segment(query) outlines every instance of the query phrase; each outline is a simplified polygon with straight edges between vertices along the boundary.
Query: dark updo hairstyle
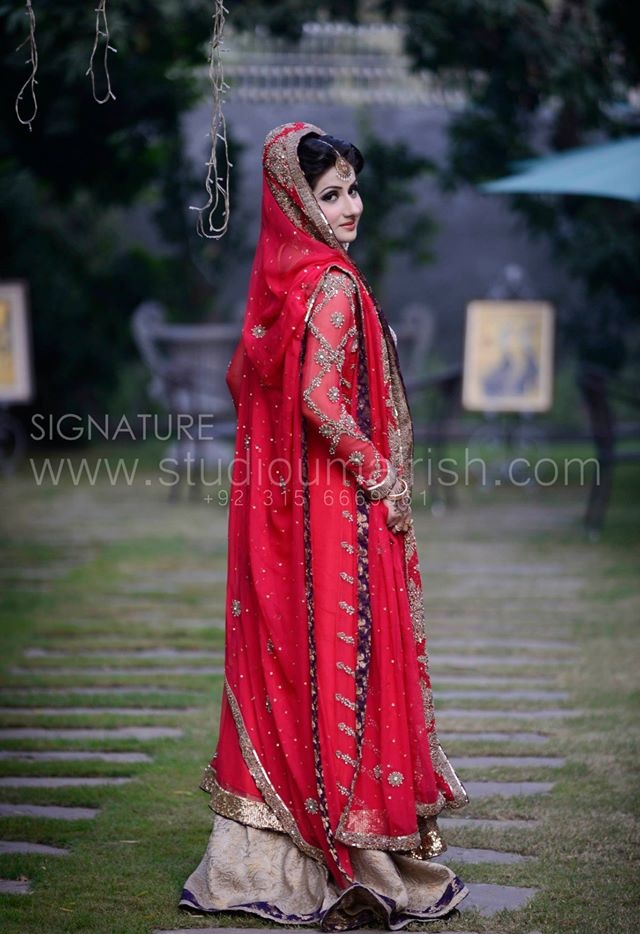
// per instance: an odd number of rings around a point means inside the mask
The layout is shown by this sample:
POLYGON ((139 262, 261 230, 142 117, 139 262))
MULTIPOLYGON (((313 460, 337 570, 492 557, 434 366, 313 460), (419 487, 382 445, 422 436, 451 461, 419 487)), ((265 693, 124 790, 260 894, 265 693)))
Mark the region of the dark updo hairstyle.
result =
POLYGON ((364 164, 364 159, 358 148, 352 144, 341 139, 328 135, 321 136, 312 132, 303 136, 299 143, 297 151, 299 162, 308 184, 312 189, 320 176, 333 167, 336 162, 336 152, 345 158, 353 167, 357 176, 364 164))

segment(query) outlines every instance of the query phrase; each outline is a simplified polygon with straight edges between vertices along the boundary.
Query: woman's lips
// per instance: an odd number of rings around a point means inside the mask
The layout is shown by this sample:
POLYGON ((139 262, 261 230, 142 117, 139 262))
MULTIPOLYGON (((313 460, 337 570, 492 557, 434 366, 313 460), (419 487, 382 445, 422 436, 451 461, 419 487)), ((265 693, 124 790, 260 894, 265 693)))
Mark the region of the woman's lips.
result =
POLYGON ((345 223, 341 224, 340 226, 350 230, 354 229, 356 225, 354 220, 353 222, 345 223))

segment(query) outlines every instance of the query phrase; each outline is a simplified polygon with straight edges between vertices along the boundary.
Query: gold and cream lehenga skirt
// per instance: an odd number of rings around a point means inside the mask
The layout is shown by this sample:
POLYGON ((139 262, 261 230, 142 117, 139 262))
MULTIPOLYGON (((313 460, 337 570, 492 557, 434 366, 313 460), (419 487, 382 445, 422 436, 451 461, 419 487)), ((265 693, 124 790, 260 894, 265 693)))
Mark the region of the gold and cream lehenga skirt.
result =
POLYGON ((311 925, 327 930, 347 930, 371 923, 393 930, 401 929, 412 921, 426 921, 441 918, 452 912, 468 893, 463 883, 449 868, 439 863, 390 852, 352 848, 351 857, 356 881, 348 889, 338 889, 324 866, 299 850, 287 834, 251 827, 215 814, 213 828, 206 851, 199 865, 186 881, 179 904, 181 908, 197 913, 214 914, 238 911, 253 914, 277 923, 311 925))

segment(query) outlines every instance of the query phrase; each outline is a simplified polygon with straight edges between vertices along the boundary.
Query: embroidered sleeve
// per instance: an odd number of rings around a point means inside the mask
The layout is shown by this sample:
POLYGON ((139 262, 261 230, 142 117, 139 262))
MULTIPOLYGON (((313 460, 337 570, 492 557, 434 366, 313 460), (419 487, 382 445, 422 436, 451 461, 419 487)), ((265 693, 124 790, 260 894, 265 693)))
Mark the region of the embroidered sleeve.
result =
POLYGON ((347 392, 351 387, 344 366, 348 345, 358 336, 355 321, 355 285, 346 274, 335 271, 326 274, 314 299, 308 322, 307 343, 302 375, 303 397, 303 412, 308 422, 327 440, 330 456, 340 461, 355 478, 358 485, 371 493, 372 498, 382 498, 395 482, 395 473, 391 465, 359 427, 350 411, 350 399, 347 392))

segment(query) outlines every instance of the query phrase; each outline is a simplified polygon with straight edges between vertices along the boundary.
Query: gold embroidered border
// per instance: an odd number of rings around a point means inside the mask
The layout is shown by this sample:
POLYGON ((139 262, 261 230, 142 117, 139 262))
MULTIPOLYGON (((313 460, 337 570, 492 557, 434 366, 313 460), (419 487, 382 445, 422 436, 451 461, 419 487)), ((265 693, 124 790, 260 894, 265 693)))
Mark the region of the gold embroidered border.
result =
POLYGON ((240 746, 245 763, 265 801, 278 819, 283 830, 288 834, 299 849, 319 862, 323 862, 323 856, 322 851, 306 842, 300 832, 293 816, 280 797, 273 786, 252 744, 242 716, 239 705, 226 679, 225 680, 225 690, 238 734, 240 746))
POLYGON ((439 831, 436 816, 443 808, 449 806, 443 796, 439 794, 438 802, 433 805, 418 805, 417 811, 418 819, 418 830, 411 834, 400 836, 389 836, 385 835, 360 833, 338 829, 335 838, 348 845, 358 848, 398 852, 415 859, 426 860, 431 859, 446 851, 447 846, 439 831))
POLYGON ((436 735, 432 734, 430 738, 430 749, 432 762, 435 773, 444 780, 451 790, 453 794, 453 799, 445 799, 444 807, 451 809, 459 809, 469 803, 469 798, 463 784, 458 777, 453 767, 437 739, 436 735))
POLYGON ((327 135, 323 130, 312 124, 303 124, 300 128, 287 130, 291 123, 276 128, 269 133, 265 141, 263 153, 263 161, 270 190, 284 214, 296 227, 334 248, 344 252, 344 247, 337 239, 318 204, 300 166, 297 151, 300 140, 306 135, 313 132, 321 136, 327 135), (295 190, 302 203, 302 208, 290 192, 295 190))
MULTIPOLYGON (((469 801, 467 793, 439 742, 437 732, 435 728, 435 713, 433 703, 433 695, 431 690, 421 678, 420 685, 422 696, 425 723, 429 732, 429 746, 431 762, 435 773, 449 786, 453 795, 452 799, 443 799, 443 803, 440 808, 457 809, 466 805, 469 801)), ((418 813, 427 814, 426 810, 418 813)))
POLYGON ((428 817, 419 819, 419 828, 421 840, 420 846, 409 852, 404 854, 412 858, 420 860, 430 860, 442 854, 448 848, 440 833, 436 819, 432 817, 428 817))
POLYGON ((421 843, 421 837, 419 831, 403 836, 391 836, 350 832, 339 828, 335 837, 344 844, 364 849, 376 849, 386 851, 402 851, 413 850, 419 847, 421 843))
POLYGON ((259 829, 266 829, 284 833, 284 829, 273 811, 263 802, 259 802, 228 791, 222 788, 217 781, 213 768, 209 764, 204 771, 200 785, 201 789, 211 794, 209 806, 215 813, 243 824, 259 829))

